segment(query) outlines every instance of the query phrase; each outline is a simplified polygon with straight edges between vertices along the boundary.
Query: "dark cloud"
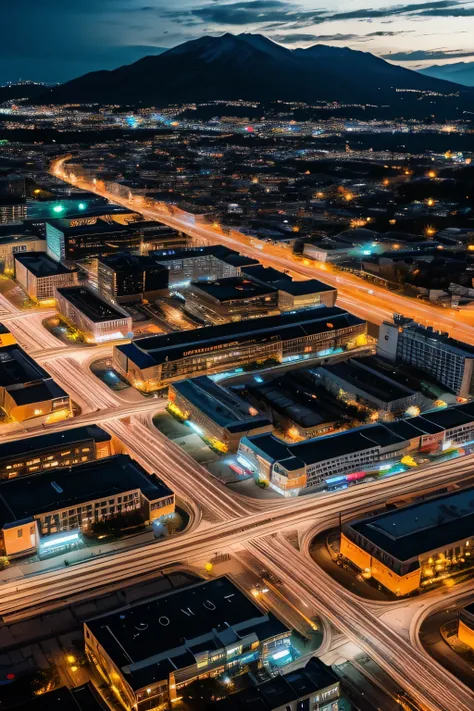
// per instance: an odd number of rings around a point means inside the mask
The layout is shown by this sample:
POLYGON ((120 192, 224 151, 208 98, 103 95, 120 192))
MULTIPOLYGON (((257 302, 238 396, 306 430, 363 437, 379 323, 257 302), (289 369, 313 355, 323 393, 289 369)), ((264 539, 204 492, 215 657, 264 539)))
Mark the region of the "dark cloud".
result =
POLYGON ((270 38, 275 41, 287 44, 297 44, 301 42, 319 42, 323 43, 328 42, 353 42, 351 41, 367 42, 376 37, 405 35, 407 31, 377 31, 362 35, 355 33, 317 34, 301 33, 292 33, 272 34, 270 38))
POLYGON ((404 52, 402 51, 382 55, 384 59, 402 62, 415 61, 438 60, 440 59, 447 60, 464 57, 474 56, 474 50, 470 51, 460 50, 447 50, 439 49, 437 50, 416 50, 404 52))
POLYGON ((324 18, 327 13, 323 11, 303 11, 293 4, 282 0, 242 0, 238 2, 207 5, 195 8, 185 12, 174 10, 164 13, 165 17, 181 24, 191 26, 206 23, 228 26, 241 26, 253 24, 264 24, 268 26, 274 24, 297 23, 301 26, 318 23, 324 18))
MULTIPOLYGON (((380 9, 359 9, 354 11, 334 13, 327 16, 327 21, 358 19, 372 19, 394 17, 403 15, 416 16, 455 16, 464 11, 464 6, 471 3, 466 0, 436 0, 429 2, 415 3, 403 5, 395 5, 380 9)), ((466 10, 474 15, 474 8, 466 10)))

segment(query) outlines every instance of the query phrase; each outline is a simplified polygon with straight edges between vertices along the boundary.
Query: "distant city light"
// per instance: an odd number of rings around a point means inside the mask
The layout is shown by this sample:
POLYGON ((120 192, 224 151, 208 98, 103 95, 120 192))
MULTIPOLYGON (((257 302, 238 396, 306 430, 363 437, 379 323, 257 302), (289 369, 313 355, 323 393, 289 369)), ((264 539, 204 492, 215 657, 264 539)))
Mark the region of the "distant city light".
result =
POLYGON ((53 212, 58 213, 62 213, 65 209, 63 205, 55 205, 53 208, 53 212))

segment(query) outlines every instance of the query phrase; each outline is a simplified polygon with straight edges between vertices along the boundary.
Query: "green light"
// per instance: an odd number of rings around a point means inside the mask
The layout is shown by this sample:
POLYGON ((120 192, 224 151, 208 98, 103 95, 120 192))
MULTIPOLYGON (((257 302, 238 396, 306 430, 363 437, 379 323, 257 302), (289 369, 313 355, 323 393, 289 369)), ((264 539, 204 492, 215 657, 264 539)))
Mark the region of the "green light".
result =
POLYGON ((86 208, 86 204, 81 202, 78 206, 79 210, 85 210, 86 208))
POLYGON ((53 211, 56 213, 60 213, 64 211, 64 209, 65 209, 63 205, 57 205, 53 207, 53 211))

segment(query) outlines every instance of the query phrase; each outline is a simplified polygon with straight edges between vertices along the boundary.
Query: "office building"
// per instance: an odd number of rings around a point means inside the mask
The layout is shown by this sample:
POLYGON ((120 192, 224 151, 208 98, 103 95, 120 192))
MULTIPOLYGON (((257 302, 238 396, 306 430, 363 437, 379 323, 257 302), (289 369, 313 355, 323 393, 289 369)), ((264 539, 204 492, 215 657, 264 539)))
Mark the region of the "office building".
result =
POLYGON ((55 299, 55 287, 73 287, 78 283, 77 270, 69 268, 62 264, 51 259, 46 252, 28 252, 15 255, 15 279, 29 297, 34 301, 42 303, 55 299))
POLYGON ((154 476, 148 475, 142 467, 127 455, 120 454, 110 457, 78 464, 73 470, 69 467, 46 470, 29 477, 0 481, 0 516, 1 546, 5 555, 18 556, 37 551, 51 552, 64 544, 77 542, 82 531, 90 531, 94 523, 138 511, 142 512, 144 523, 174 512, 174 494, 166 485, 154 476))
POLYGON ((165 266, 169 272, 169 287, 188 284, 194 281, 206 280, 213 281, 229 277, 240 276, 241 270, 247 266, 259 264, 256 260, 242 256, 234 251, 222 246, 206 246, 197 248, 164 250, 149 253, 155 258, 157 262, 165 266))
POLYGON ((142 242, 142 234, 129 225, 122 225, 115 222, 109 223, 99 218, 94 224, 71 226, 69 220, 59 220, 46 221, 46 233, 47 251, 50 257, 57 261, 75 261, 93 257, 101 256, 119 251, 128 251, 140 253, 142 242))
POLYGON ((320 307, 297 312, 243 321, 235 323, 145 338, 128 345, 115 346, 113 356, 115 368, 137 387, 148 390, 153 390, 177 380, 233 369, 255 363, 291 361, 325 355, 357 347, 366 337, 366 322, 336 307, 330 308, 320 307))
POLYGON ((5 224, 22 222, 23 220, 27 218, 27 207, 25 198, 5 197, 0 199, 0 224, 5 224))
POLYGON ((275 288, 278 289, 278 304, 279 308, 282 312, 314 307, 321 305, 330 307, 335 306, 337 295, 336 289, 317 280, 309 279, 310 280, 294 281, 288 282, 287 280, 274 283, 275 288))
POLYGON ((185 249, 192 239, 185 234, 159 222, 151 221, 144 221, 140 220, 133 223, 133 227, 141 232, 143 236, 143 250, 146 252, 158 250, 179 249, 185 249))
POLYGON ((57 467, 69 467, 89 461, 110 456, 115 453, 115 447, 111 435, 95 425, 90 425, 31 437, 14 440, 0 444, 0 480, 26 476, 57 467))
POLYGON ((237 452, 241 436, 271 432, 273 428, 269 420, 265 417, 260 416, 257 410, 223 387, 216 383, 206 376, 196 378, 180 381, 170 386, 168 395, 170 411, 189 423, 194 430, 203 437, 213 446, 221 451, 237 452))
POLYGON ((268 665, 274 660, 292 660, 290 632, 270 613, 265 613, 249 599, 227 578, 218 578, 159 596, 123 610, 90 620, 84 624, 86 652, 93 664, 98 666, 118 692, 124 707, 141 711, 167 707, 180 697, 180 689, 197 679, 217 676, 225 672, 231 677, 247 671, 250 661, 268 665))
POLYGON ((40 252, 44 250, 45 246, 45 241, 32 234, 23 231, 13 232, 7 235, 0 234, 0 260, 4 265, 4 272, 14 272, 15 255, 27 252, 40 252))
POLYGON ((460 642, 474 650, 474 604, 471 604, 460 610, 459 614, 457 636, 460 642))
POLYGON ((167 290, 169 277, 166 267, 158 263, 152 257, 133 255, 125 253, 119 253, 98 258, 98 292, 111 303, 118 304, 140 301, 144 299, 151 301, 167 290))
POLYGON ((113 305, 101 298, 98 293, 89 288, 76 286, 68 288, 58 288, 55 293, 58 313, 64 320, 82 333, 86 341, 98 343, 127 337, 132 331, 132 318, 126 311, 117 305, 113 305))
POLYGON ((40 366, 17 345, 3 346, 0 351, 0 405, 10 418, 27 426, 34 426, 58 421, 72 417, 72 404, 69 396, 49 375, 44 369, 40 366))
POLYGON ((409 594, 421 586, 425 587, 439 578, 443 579, 470 557, 474 539, 474 488, 470 488, 430 499, 392 511, 343 524, 340 539, 340 553, 351 561, 356 567, 368 573, 378 582, 397 595, 409 594))
POLYGON ((420 392, 400 383, 377 368, 375 359, 370 358, 351 359, 332 364, 325 365, 314 370, 314 377, 332 394, 348 402, 357 402, 376 410, 382 419, 386 418, 391 419, 407 414, 415 414, 410 409, 422 410, 432 406, 432 401, 427 398, 420 392))
POLYGON ((218 701, 212 702, 206 707, 208 711, 350 711, 350 703, 343 697, 340 681, 334 671, 317 658, 313 657, 304 668, 297 669, 288 673, 275 676, 268 680, 257 684, 250 682, 245 688, 218 701))
POLYGON ((242 277, 228 277, 217 281, 210 281, 192 282, 186 293, 186 301, 187 307, 197 309, 205 320, 210 321, 214 324, 238 321, 265 316, 275 315, 279 314, 278 301, 278 290, 270 286, 262 286, 242 277))
POLYGON ((352 473, 378 472, 385 462, 397 462, 408 453, 433 453, 467 445, 474 441, 474 402, 463 405, 431 411, 418 416, 394 422, 372 424, 288 445, 271 434, 242 438, 239 447, 239 455, 245 458, 249 469, 253 471, 256 478, 267 482, 271 488, 286 496, 297 496, 303 488, 340 485, 350 480, 352 473))
POLYGON ((407 364, 429 374, 440 383, 458 396, 467 397, 474 392, 474 348, 464 343, 451 338, 445 333, 438 332, 430 327, 424 327, 408 318, 395 314, 393 323, 384 322, 380 328, 377 350, 377 354, 390 362, 407 364))

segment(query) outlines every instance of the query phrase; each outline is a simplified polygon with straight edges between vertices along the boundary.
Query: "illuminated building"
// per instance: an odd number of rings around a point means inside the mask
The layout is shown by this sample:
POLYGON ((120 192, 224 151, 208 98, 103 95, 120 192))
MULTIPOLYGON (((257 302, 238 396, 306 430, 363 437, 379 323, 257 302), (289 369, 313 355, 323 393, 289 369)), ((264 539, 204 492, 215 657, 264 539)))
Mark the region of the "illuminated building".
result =
POLYGON ((113 255, 98 258, 98 289, 100 294, 109 301, 116 304, 138 301, 143 299, 152 300, 156 298, 168 287, 168 271, 165 266, 159 264, 151 257, 134 255, 123 253, 118 253, 113 255))
POLYGON ((140 711, 165 707, 181 696, 180 689, 197 679, 218 676, 225 672, 231 677, 246 671, 250 662, 266 665, 281 660, 292 661, 291 632, 270 613, 265 613, 249 599, 227 578, 218 578, 150 599, 121 611, 98 617, 84 624, 86 653, 116 691, 124 708, 140 711))
POLYGON ((27 218, 27 209, 26 200, 21 198, 15 198, 0 198, 0 224, 6 224, 20 222, 27 218))
POLYGON ((474 488, 463 490, 423 501, 400 509, 343 524, 340 543, 340 552, 358 568, 364 571, 389 590, 398 595, 407 595, 421 586, 425 587, 432 581, 449 576, 453 567, 469 560, 474 539, 474 488))
POLYGON ((55 292, 58 314, 80 331, 88 342, 101 342, 126 337, 132 330, 132 317, 123 309, 104 300, 95 292, 89 288, 77 286, 68 288, 58 288, 55 292))
POLYGON ((278 308, 282 311, 291 311, 306 308, 312 308, 319 305, 334 306, 337 298, 337 289, 316 279, 309 279, 298 281, 293 280, 289 275, 269 267, 258 265, 242 268, 242 275, 248 278, 257 284, 271 286, 278 290, 278 308))
POLYGON ((0 405, 9 417, 26 426, 30 425, 35 426, 60 419, 65 419, 72 416, 72 405, 69 395, 51 378, 49 374, 17 345, 11 345, 0 348, 0 405))
POLYGON ((0 444, 0 480, 26 476, 52 468, 71 466, 92 460, 110 456, 115 453, 111 435, 95 425, 90 425, 42 435, 14 440, 0 444))
POLYGON ((257 411, 235 395, 216 383, 206 376, 180 381, 169 386, 169 401, 171 411, 179 415, 184 420, 188 421, 192 429, 204 437, 217 448, 223 451, 236 452, 241 438, 246 435, 270 432, 274 429, 268 419, 259 415, 257 411))
POLYGON ((269 359, 276 361, 306 359, 320 354, 329 353, 334 349, 356 347, 358 337, 366 335, 367 323, 339 308, 320 307, 281 315, 254 319, 199 329, 149 337, 127 345, 114 346, 114 367, 134 384, 139 383, 149 391, 177 380, 226 370, 269 359))
POLYGON ((55 299, 55 288, 62 286, 74 286, 78 283, 77 276, 77 270, 71 269, 51 259, 46 252, 28 252, 15 255, 15 279, 29 297, 34 301, 43 302, 55 299))
POLYGON ((4 264, 4 270, 9 271, 14 271, 14 259, 16 254, 20 254, 26 252, 37 252, 43 250, 45 245, 44 240, 40 239, 33 235, 23 231, 19 231, 10 230, 10 234, 6 235, 0 234, 0 259, 4 264))
POLYGON ((148 475, 142 467, 128 456, 120 454, 102 459, 86 462, 73 468, 68 467, 45 470, 32 476, 0 481, 0 515, 1 545, 5 555, 18 556, 37 551, 53 551, 78 542, 81 531, 90 529, 94 523, 136 511, 142 511, 144 523, 174 512, 174 494, 166 485, 154 476, 148 475))
POLYGON ((405 363, 431 375, 438 381, 457 395, 467 398, 473 390, 472 385, 474 377, 474 348, 464 343, 451 338, 445 333, 437 332, 433 328, 420 325, 408 318, 395 314, 394 323, 384 322, 380 328, 377 349, 377 354, 389 361, 395 363, 405 363))
POLYGON ((119 251, 130 251, 140 253, 143 239, 139 231, 128 225, 123 225, 116 222, 109 223, 101 219, 96 220, 93 224, 82 224, 71 226, 71 220, 58 220, 46 221, 46 232, 47 252, 55 261, 73 261, 113 253, 119 251))
POLYGON ((402 416, 411 407, 425 409, 432 405, 432 401, 413 389, 393 379, 376 367, 375 359, 370 358, 351 359, 332 364, 325 365, 314 370, 314 375, 328 391, 348 401, 361 402, 378 411, 380 416, 402 416))
POLYGON ((471 604, 460 610, 459 614, 457 636, 460 641, 474 650, 474 604, 471 604))
POLYGON ((278 291, 270 286, 262 286, 242 277, 228 277, 222 280, 210 281, 192 282, 186 293, 186 301, 202 309, 203 315, 214 323, 226 321, 237 321, 279 314, 278 301, 278 291))
POLYGON ((1 323, 0 324, 0 348, 7 346, 17 345, 16 339, 7 326, 1 323))
POLYGON ((196 248, 163 250, 151 253, 158 263, 165 265, 169 271, 169 285, 173 286, 200 280, 215 280, 229 277, 240 276, 243 268, 252 265, 258 265, 257 260, 243 256, 234 251, 222 246, 205 246, 196 248))
POLYGON ((250 685, 217 701, 209 703, 205 708, 209 711, 350 711, 350 705, 343 696, 340 681, 332 669, 324 664, 320 659, 313 657, 304 667, 272 678, 266 681, 250 685))
POLYGON ((421 415, 397 421, 363 426, 334 434, 330 434, 294 444, 288 444, 270 434, 242 438, 238 452, 246 458, 258 479, 268 482, 270 487, 286 496, 296 496, 303 488, 341 485, 350 480, 351 473, 357 472, 365 475, 367 470, 379 471, 380 463, 389 460, 399 459, 410 452, 427 452, 444 451, 474 441, 474 402, 429 412, 421 415))
POLYGON ((267 377, 261 382, 257 381, 248 383, 245 387, 250 402, 271 420, 277 428, 283 431, 292 439, 307 439, 331 433, 335 428, 335 423, 343 417, 343 410, 334 398, 332 398, 317 384, 312 376, 312 369, 301 368, 292 370, 276 377, 267 377))

